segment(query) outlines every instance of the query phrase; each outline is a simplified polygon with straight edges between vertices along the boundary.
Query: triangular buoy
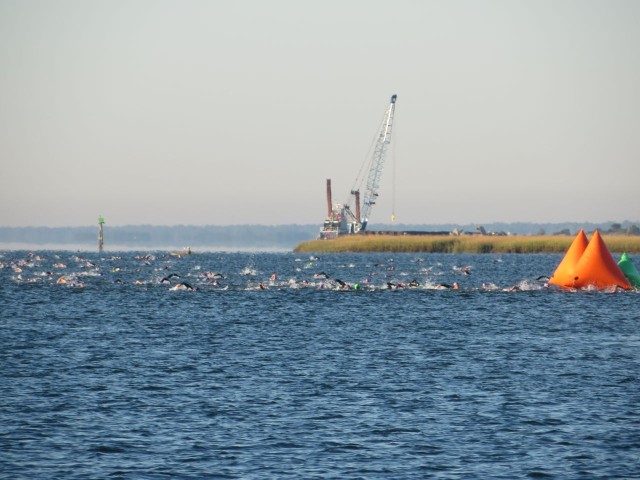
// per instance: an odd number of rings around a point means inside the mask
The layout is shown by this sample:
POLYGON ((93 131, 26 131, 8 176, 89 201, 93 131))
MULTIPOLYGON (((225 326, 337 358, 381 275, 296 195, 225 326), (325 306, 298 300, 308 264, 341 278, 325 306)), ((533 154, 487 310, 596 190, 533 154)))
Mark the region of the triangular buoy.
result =
POLYGON ((575 267, 588 245, 588 240, 583 230, 581 229, 567 251, 564 257, 556 269, 549 282, 551 284, 566 287, 572 287, 576 276, 574 271, 575 267))
POLYGON ((616 286, 626 289, 630 289, 631 285, 609 251, 598 231, 596 230, 579 260, 574 269, 575 276, 575 280, 571 286, 578 288, 594 287, 598 289, 605 289, 616 286))
POLYGON ((635 288, 640 288, 640 274, 625 251, 622 255, 620 261, 619 259, 618 265, 623 273, 629 281, 630 284, 635 288))

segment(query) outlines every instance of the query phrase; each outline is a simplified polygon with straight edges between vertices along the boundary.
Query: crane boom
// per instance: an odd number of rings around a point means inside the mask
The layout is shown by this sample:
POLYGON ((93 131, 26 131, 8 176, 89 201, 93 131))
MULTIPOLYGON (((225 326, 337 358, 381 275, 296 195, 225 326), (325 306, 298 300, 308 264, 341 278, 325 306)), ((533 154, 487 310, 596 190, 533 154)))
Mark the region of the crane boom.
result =
POLYGON ((393 95, 391 99, 378 134, 375 147, 370 165, 366 188, 364 195, 362 209, 361 230, 365 230, 367 225, 372 207, 376 202, 381 175, 384 165, 387 148, 391 141, 391 135, 397 95, 393 95))

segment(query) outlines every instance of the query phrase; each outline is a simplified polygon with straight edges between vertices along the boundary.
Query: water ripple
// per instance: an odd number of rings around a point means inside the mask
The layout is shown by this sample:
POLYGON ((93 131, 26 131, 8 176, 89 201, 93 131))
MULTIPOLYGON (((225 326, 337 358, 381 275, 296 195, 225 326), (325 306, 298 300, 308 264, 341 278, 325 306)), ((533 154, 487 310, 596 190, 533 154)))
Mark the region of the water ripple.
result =
MULTIPOLYGON (((361 478, 365 479, 472 478, 639 478, 640 424, 638 369, 640 357, 636 294, 574 293, 547 290, 501 291, 550 271, 558 256, 494 256, 412 255, 341 255, 310 261, 288 254, 206 254, 175 260, 159 253, 146 265, 132 254, 107 256, 44 252, 17 278, 11 268, 0 268, 0 387, 0 470, 5 478, 245 478, 361 478), (321 288, 311 273, 325 271, 351 284, 368 279, 371 289, 351 290, 321 288), (390 289, 386 286, 415 276, 422 285, 460 281, 463 292, 430 288, 390 289), (172 291, 158 280, 173 272, 199 289, 195 291, 172 291), (84 285, 59 284, 48 272, 61 261, 66 276, 84 285), (223 272, 220 287, 207 282, 206 271, 223 272), (464 278, 454 265, 474 265, 472 278, 464 278), (498 285, 498 290, 482 289, 482 282, 498 285)), ((11 251, 0 258, 7 265, 29 254, 11 251)))

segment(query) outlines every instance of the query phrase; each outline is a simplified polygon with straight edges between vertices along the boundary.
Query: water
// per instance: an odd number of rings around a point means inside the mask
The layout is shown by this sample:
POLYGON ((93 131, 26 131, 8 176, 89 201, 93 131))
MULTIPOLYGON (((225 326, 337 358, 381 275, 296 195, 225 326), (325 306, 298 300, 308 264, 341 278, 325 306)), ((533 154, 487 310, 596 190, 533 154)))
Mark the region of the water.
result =
POLYGON ((178 259, 164 252, 89 253, 1 252, 0 267, 0 478, 154 479, 173 478, 455 479, 460 478, 640 478, 640 329, 637 292, 569 292, 546 288, 539 276, 551 274, 562 255, 326 255, 316 259, 296 254, 202 253, 178 259), (198 290, 171 290, 182 281, 198 290), (437 287, 458 281, 460 290, 437 287), (322 271, 331 278, 313 278, 322 271), (421 286, 407 287, 414 278, 421 286))

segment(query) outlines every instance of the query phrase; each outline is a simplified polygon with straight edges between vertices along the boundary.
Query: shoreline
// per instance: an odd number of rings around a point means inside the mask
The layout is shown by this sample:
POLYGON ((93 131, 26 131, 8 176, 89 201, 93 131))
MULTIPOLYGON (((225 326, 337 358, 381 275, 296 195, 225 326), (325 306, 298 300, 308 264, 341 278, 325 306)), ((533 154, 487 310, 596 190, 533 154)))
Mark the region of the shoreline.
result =
MULTIPOLYGON (((373 253, 380 252, 403 253, 504 253, 526 254, 545 253, 565 253, 575 238, 575 235, 550 235, 530 236, 524 235, 502 236, 488 236, 472 235, 452 236, 430 235, 419 236, 375 235, 346 235, 337 239, 325 240, 313 240, 299 243, 293 251, 297 253, 373 253)), ((640 236, 616 235, 601 234, 610 252, 636 254, 640 253, 640 236)))

